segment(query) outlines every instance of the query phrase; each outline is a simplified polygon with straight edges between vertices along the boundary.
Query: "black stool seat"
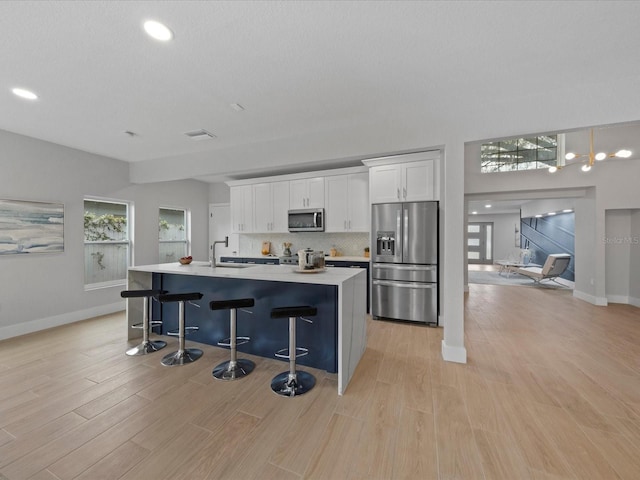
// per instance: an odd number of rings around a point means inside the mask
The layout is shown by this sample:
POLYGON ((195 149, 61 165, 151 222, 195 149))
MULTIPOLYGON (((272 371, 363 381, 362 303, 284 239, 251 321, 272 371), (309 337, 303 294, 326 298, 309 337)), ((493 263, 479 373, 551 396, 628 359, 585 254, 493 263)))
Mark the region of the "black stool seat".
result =
MULTIPOLYGON (((199 292, 187 292, 185 293, 167 294, 159 295, 158 300, 163 303, 179 302, 179 312, 178 324, 179 326, 177 334, 179 341, 178 351, 172 353, 167 355, 162 359, 161 363, 166 366, 174 366, 183 365, 194 362, 203 355, 203 350, 192 348, 185 348, 185 336, 188 330, 198 330, 197 326, 185 327, 185 302, 189 302, 202 299, 203 294, 199 292)), ((168 332, 169 335, 175 335, 175 332, 168 332)), ((200 305, 194 304, 197 308, 200 305)))
POLYGON ((121 291, 121 298, 129 298, 150 297, 155 297, 159 295, 168 293, 168 291, 164 290, 157 289, 153 290, 149 289, 150 290, 129 290, 121 291))
POLYGON ((121 297, 126 299, 133 298, 144 298, 143 309, 143 322, 132 325, 131 328, 142 329, 143 333, 143 339, 141 344, 127 350, 126 354, 131 356, 144 355, 160 350, 166 346, 166 342, 162 341, 151 341, 149 337, 150 329, 157 325, 161 325, 163 321, 155 320, 150 320, 151 313, 150 302, 152 298, 156 299, 159 295, 167 293, 167 290, 156 289, 143 289, 139 290, 125 290, 120 293, 121 297))
POLYGON ((160 295, 158 298, 159 301, 163 303, 173 302, 186 301, 200 300, 203 296, 203 294, 199 292, 191 292, 187 293, 165 294, 160 295))
POLYGON ((210 304, 210 310, 221 310, 237 308, 245 308, 252 307, 256 304, 253 298, 244 298, 242 299, 221 300, 211 301, 210 304))
POLYGON ((316 380, 313 375, 305 371, 297 370, 296 365, 296 358, 308 354, 308 348, 296 347, 296 319, 300 318, 311 324, 313 321, 303 318, 317 315, 317 308, 312 306, 289 306, 285 307, 279 307, 271 309, 271 318, 289 318, 289 347, 276 352, 275 356, 281 358, 287 358, 289 361, 289 370, 276 375, 271 382, 271 389, 277 394, 292 397, 306 393, 314 387, 316 380))
POLYGON ((294 306, 292 307, 279 307, 271 309, 271 318, 283 318, 292 317, 309 316, 313 316, 317 315, 317 308, 310 306, 294 306))
POLYGON ((252 298, 241 298, 210 301, 210 310, 230 310, 230 324, 229 322, 230 338, 219 341, 217 345, 229 347, 230 351, 230 360, 221 363, 214 368, 212 372, 213 377, 220 380, 234 380, 243 378, 252 372, 255 367, 255 363, 247 359, 237 359, 237 346, 251 341, 249 337, 238 337, 236 334, 236 323, 237 309, 251 307, 255 305, 255 300, 252 298))

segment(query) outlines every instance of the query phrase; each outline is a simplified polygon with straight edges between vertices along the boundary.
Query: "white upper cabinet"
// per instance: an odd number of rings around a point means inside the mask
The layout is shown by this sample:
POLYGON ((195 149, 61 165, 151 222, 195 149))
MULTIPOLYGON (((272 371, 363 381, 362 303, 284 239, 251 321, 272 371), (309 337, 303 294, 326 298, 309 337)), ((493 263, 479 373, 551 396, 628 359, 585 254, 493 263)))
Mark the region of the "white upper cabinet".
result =
POLYGON ((384 165, 370 168, 370 187, 371 203, 388 203, 401 201, 401 197, 402 179, 400 165, 384 165))
POLYGON ((426 201, 439 199, 437 180, 437 171, 439 158, 428 159, 406 162, 399 162, 382 165, 378 164, 370 167, 370 188, 371 204, 413 201, 426 201))
POLYGON ((325 208, 325 202, 324 177, 317 177, 313 178, 307 178, 290 181, 290 201, 289 205, 291 209, 320 208, 325 208))
POLYGON ((230 187, 230 199, 231 225, 233 233, 251 233, 253 230, 253 201, 252 203, 253 191, 251 185, 245 185, 230 187))
POLYGON ((287 232, 288 227, 287 222, 287 213, 289 206, 289 181, 279 182, 261 183, 252 185, 253 189, 253 233, 260 233, 272 232, 279 233, 287 232))
POLYGON ((369 223, 368 174, 366 172, 325 177, 326 221, 325 231, 330 232, 369 232, 369 223))
POLYGON ((408 164, 401 164, 401 171, 403 188, 402 193, 403 201, 413 201, 434 200, 434 160, 425 160, 425 161, 406 163, 408 164))

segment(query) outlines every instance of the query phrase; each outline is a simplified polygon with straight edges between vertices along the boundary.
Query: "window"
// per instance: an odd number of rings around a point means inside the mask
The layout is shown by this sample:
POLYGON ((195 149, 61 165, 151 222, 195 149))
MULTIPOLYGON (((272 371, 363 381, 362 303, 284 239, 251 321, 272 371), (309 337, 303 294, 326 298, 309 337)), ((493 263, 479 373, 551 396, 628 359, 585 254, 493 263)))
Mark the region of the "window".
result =
POLYGON ((543 168, 547 169, 551 166, 555 166, 558 153, 558 135, 542 135, 533 137, 504 140, 482 144, 481 149, 481 173, 489 173, 510 171, 529 170, 543 168))
POLYGON ((159 263, 168 263, 177 261, 181 257, 188 255, 189 247, 188 242, 189 238, 188 231, 188 212, 183 209, 159 208, 159 263))
POLYGON ((131 261, 130 212, 129 204, 122 202, 93 199, 84 199, 84 234, 85 256, 85 286, 92 288, 123 284, 126 280, 128 267, 131 261))

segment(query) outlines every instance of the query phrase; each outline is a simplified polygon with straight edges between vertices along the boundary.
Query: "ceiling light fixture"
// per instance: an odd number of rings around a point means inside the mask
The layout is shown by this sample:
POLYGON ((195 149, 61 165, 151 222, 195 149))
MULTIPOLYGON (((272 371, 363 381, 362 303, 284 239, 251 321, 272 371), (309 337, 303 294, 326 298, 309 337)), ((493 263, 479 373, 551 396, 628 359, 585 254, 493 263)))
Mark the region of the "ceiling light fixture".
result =
POLYGON ((471 215, 477 215, 477 213, 479 212, 475 211, 470 212, 473 214, 471 215))
POLYGON ((569 213, 573 212, 573 209, 565 209, 564 208, 563 213, 569 213))
POLYGON ((572 164, 565 164, 565 160, 570 161, 577 159, 583 158, 587 159, 580 169, 584 172, 589 172, 596 162, 594 161, 601 161, 606 159, 615 157, 622 158, 628 158, 632 155, 631 151, 624 149, 619 150, 614 153, 609 153, 601 152, 595 153, 594 148, 594 130, 591 128, 589 136, 589 154, 583 154, 570 152, 565 155, 564 159, 557 159, 557 165, 549 167, 549 173, 554 173, 566 166, 571 165, 572 164))
POLYGON ((153 20, 149 20, 143 23, 144 28, 147 34, 153 38, 160 41, 170 41, 173 37, 173 32, 167 27, 163 24, 159 22, 153 20))
POLYGON ((193 140, 202 140, 215 139, 216 135, 203 129, 192 131, 183 133, 188 137, 193 140))
POLYGON ((486 203, 485 208, 490 208, 493 206, 491 204, 487 204, 486 203))
POLYGON ((38 96, 34 93, 32 91, 20 88, 12 88, 12 93, 17 96, 30 100, 34 100, 38 99, 38 96))
POLYGON ((552 216, 556 215, 556 212, 551 212, 547 213, 548 216, 552 216))

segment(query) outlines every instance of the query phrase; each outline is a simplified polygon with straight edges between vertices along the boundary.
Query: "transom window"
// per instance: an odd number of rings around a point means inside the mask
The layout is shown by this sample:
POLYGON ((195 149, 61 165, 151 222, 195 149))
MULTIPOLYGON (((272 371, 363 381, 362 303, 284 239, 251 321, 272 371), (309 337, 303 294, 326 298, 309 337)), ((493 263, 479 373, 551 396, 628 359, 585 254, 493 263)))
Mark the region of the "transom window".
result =
POLYGON ((539 169, 543 168, 547 169, 551 166, 555 166, 558 153, 558 142, 557 135, 542 135, 538 136, 503 140, 482 144, 481 149, 481 173, 488 173, 525 170, 539 169))

